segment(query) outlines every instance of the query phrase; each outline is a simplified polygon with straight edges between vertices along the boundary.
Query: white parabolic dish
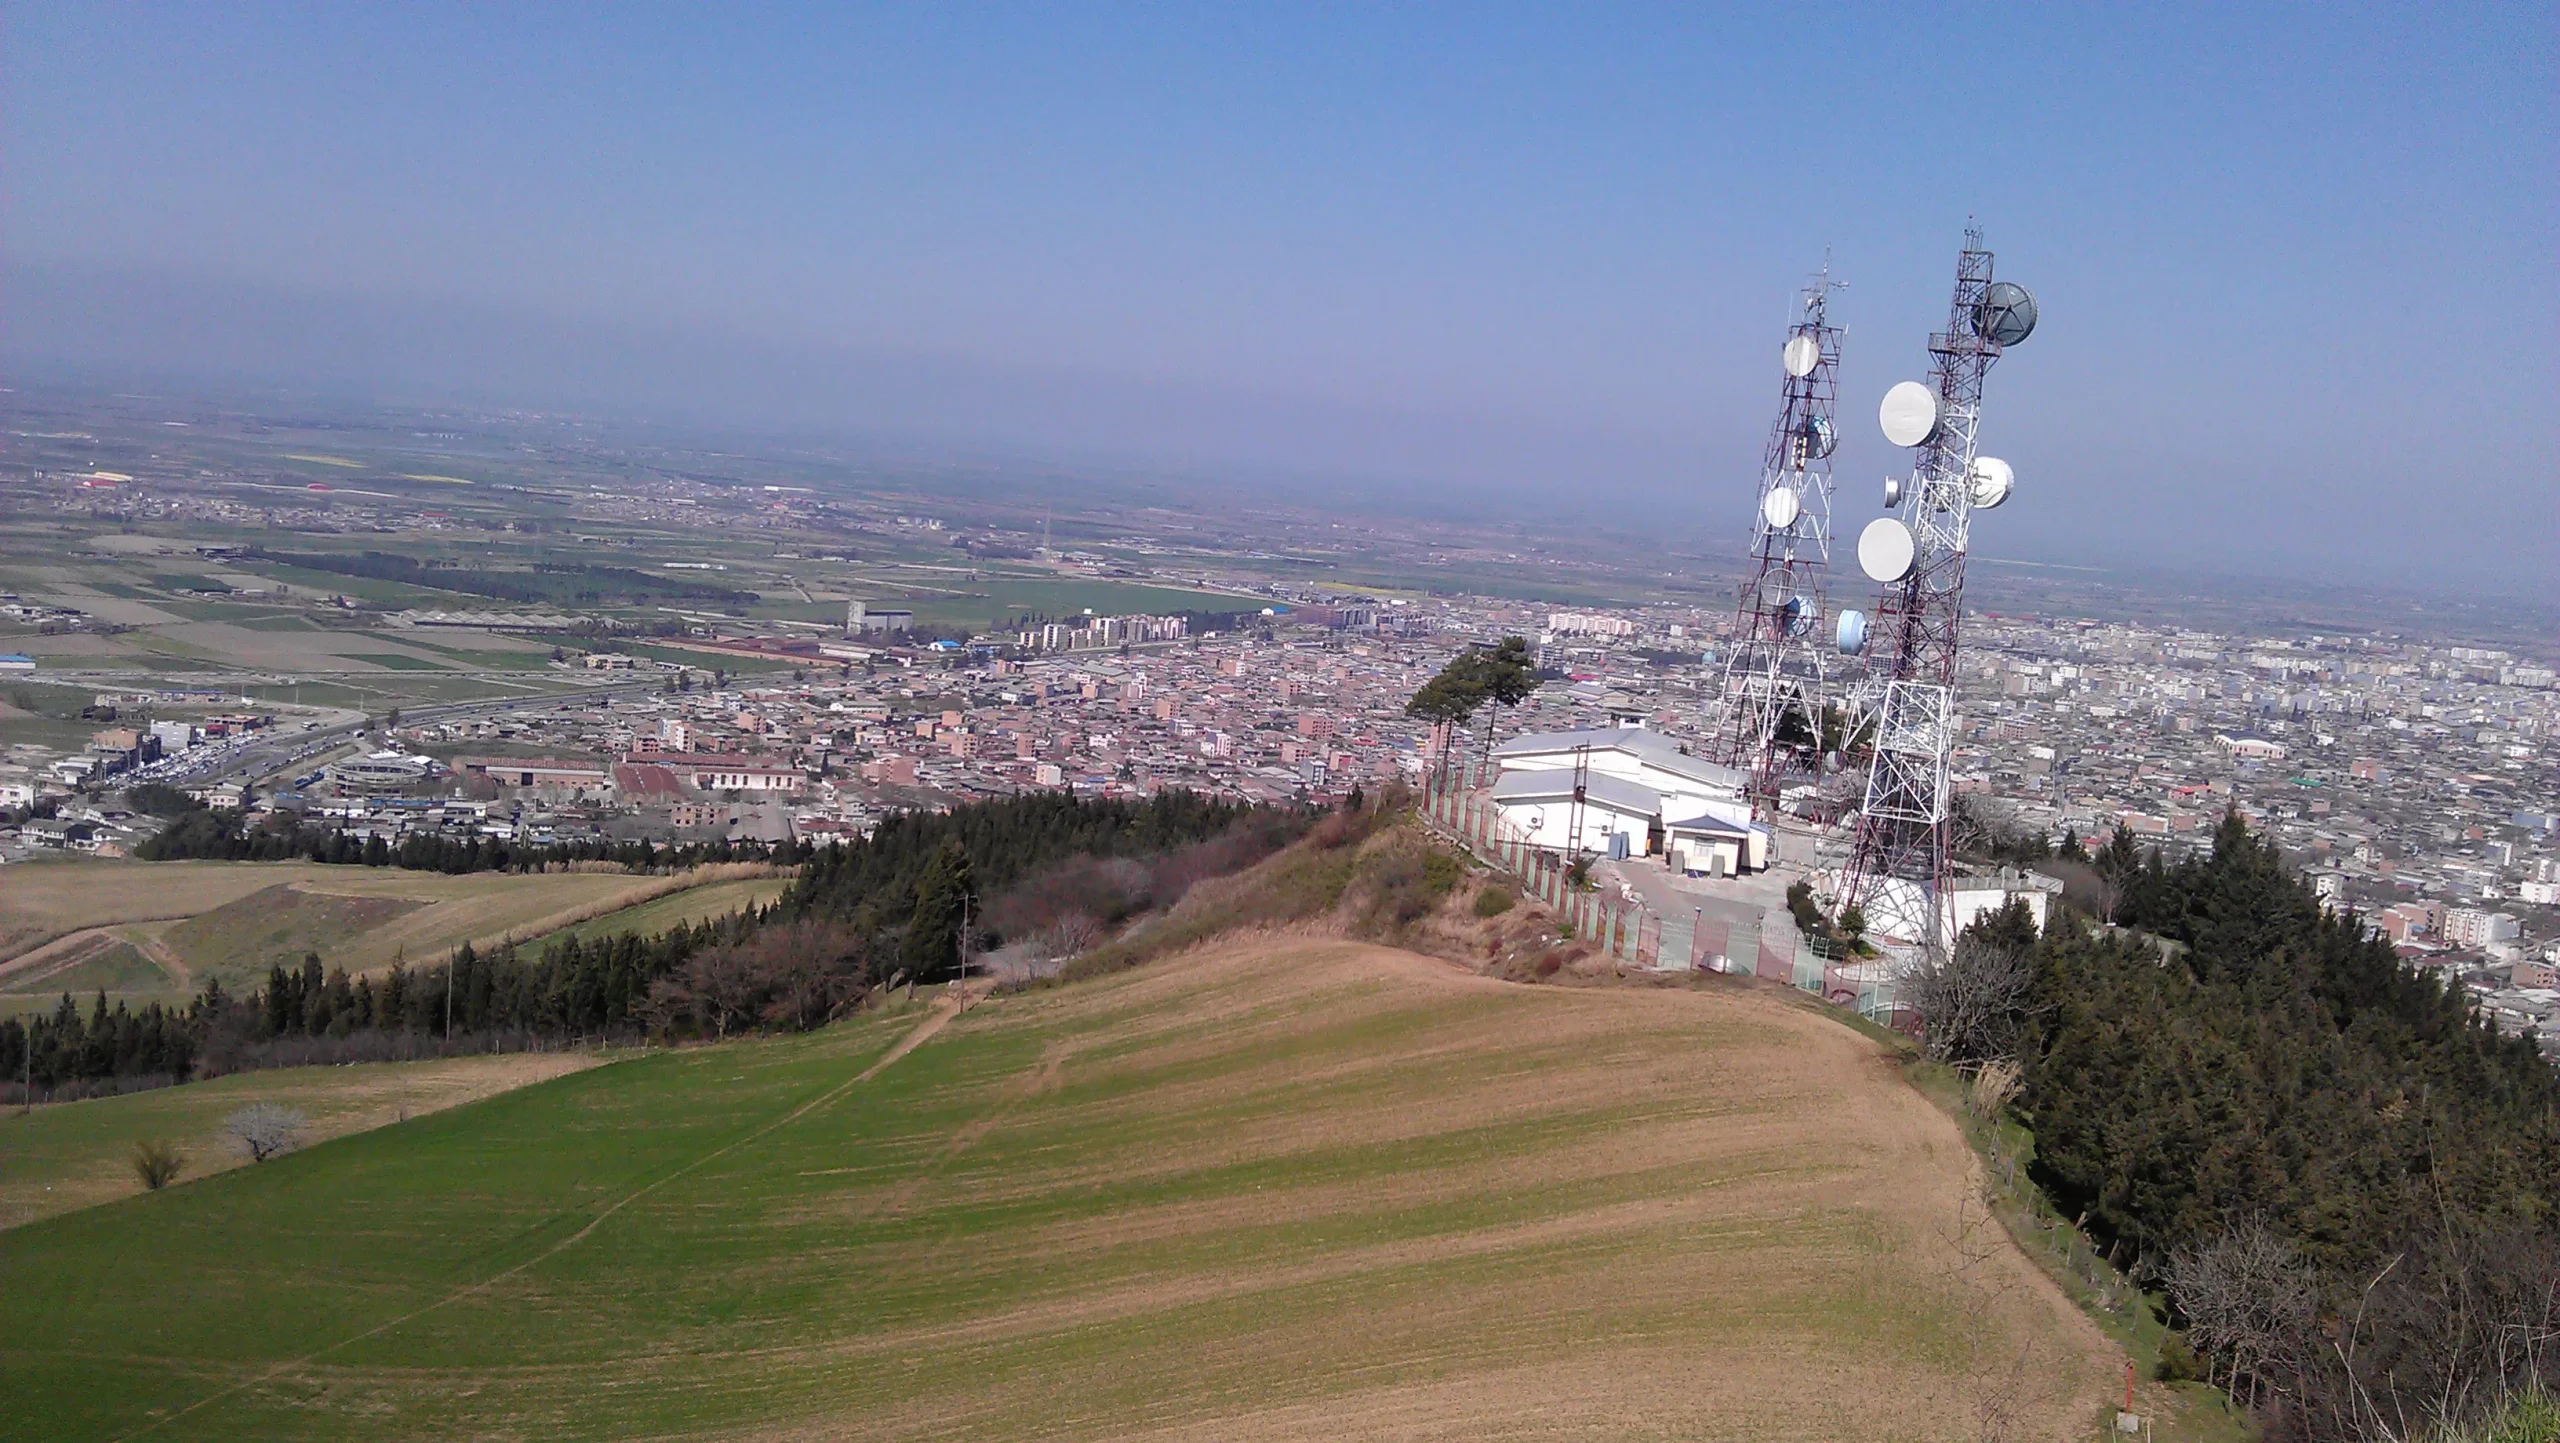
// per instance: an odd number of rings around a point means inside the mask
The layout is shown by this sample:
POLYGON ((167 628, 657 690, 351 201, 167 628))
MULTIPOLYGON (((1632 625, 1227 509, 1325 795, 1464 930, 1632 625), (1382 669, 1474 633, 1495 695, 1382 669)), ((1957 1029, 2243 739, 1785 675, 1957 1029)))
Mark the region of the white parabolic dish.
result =
POLYGON ((1912 533, 1903 523, 1891 518, 1878 518, 1867 525, 1860 534, 1857 550, 1861 569, 1873 580, 1880 583, 1900 582, 1911 572, 1916 555, 1916 545, 1912 533))
POLYGON ((1979 509, 1995 508, 2008 498, 2014 484, 2014 471, 2007 462, 1994 457, 1979 457, 1974 463, 1971 475, 1970 500, 1972 506, 1979 509))
POLYGON ((1782 352, 1782 362, 1787 375, 1798 378, 1809 375, 1819 362, 1820 354, 1818 343, 1811 336, 1799 334, 1787 341, 1782 352))
POLYGON ((1936 434, 1940 421, 1939 398, 1930 387, 1920 382, 1906 381, 1895 385, 1885 395, 1879 409, 1880 425, 1888 441, 1895 446, 1911 447, 1923 444, 1936 434))
POLYGON ((1801 503, 1797 492, 1789 485, 1781 484, 1772 488, 1766 495, 1761 509, 1765 520, 1772 529, 1782 530, 1792 525, 1801 514, 1801 503))

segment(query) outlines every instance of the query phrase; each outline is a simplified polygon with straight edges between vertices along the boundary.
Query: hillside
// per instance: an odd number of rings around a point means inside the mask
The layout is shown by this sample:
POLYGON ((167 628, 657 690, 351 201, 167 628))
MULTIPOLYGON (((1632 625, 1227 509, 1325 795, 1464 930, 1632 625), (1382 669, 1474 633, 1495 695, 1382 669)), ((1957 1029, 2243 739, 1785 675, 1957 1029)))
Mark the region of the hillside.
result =
POLYGON ((414 963, 438 958, 466 940, 485 945, 505 936, 531 938, 626 908, 638 915, 632 926, 660 927, 772 898, 783 884, 740 880, 770 870, 750 865, 702 868, 663 877, 606 871, 538 874, 477 873, 462 875, 311 863, 82 861, 29 864, 0 871, 0 1014, 50 1004, 63 993, 183 1002, 214 977, 236 993, 312 950, 359 975, 405 957, 414 963), (707 885, 721 889, 705 911, 671 895, 707 885))
POLYGON ((0 1437, 573 1437, 1502 1438, 1506 1437, 1973 1438, 2005 1406, 2020 1438, 2086 1435, 2122 1362, 1995 1230, 1965 1225, 1972 1154, 1874 1043, 1778 993, 1510 986, 1408 953, 1321 937, 1239 937, 1092 982, 984 1001, 965 1013, 909 1005, 801 1037, 659 1052, 0 1236, 12 1307, 0 1313, 0 1437))

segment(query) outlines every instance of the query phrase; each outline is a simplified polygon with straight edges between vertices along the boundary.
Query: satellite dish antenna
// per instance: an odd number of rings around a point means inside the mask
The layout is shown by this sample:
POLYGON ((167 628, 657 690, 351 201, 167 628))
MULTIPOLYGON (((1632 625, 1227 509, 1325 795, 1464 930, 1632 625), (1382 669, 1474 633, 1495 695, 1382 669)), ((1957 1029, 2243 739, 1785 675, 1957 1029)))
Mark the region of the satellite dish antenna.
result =
POLYGON ((1863 612, 1853 609, 1841 611, 1836 624, 1835 639, 1838 651, 1845 656, 1856 656, 1862 653, 1866 643, 1867 619, 1863 612))
POLYGON ((1828 458, 1836 447, 1836 429, 1826 416, 1809 416, 1801 423, 1798 434, 1802 444, 1802 450, 1807 461, 1828 458))
POLYGON ((1971 505, 1979 510, 1995 508, 2008 498, 2014 483, 2014 471, 2007 462, 1994 457, 1980 457, 1974 462, 1970 479, 1971 505))
POLYGON ((1783 530, 1794 524, 1801 514, 1801 499, 1793 487, 1782 483, 1772 488, 1764 497, 1761 509, 1764 520, 1774 530, 1783 530))
POLYGON ((1814 370, 1820 360, 1820 347, 1814 336, 1799 333, 1786 342, 1782 352, 1782 362, 1786 374, 1793 378, 1803 378, 1814 370))
POLYGON ((1941 402, 1935 391, 1921 382, 1907 381, 1897 384, 1886 393, 1879 410, 1879 422, 1890 444, 1901 447, 1915 447, 1926 443, 1937 434, 1941 421, 1941 402))
POLYGON ((1780 606, 1781 624, 1788 635, 1800 634, 1805 628, 1809 620, 1809 609, 1804 598, 1800 596, 1791 596, 1780 606))
POLYGON ((2017 345, 2032 334, 2039 316, 2034 296, 2025 287, 2009 282, 1995 282, 1986 288, 1972 315, 1973 328, 1978 336, 2004 348, 2017 345))
POLYGON ((1912 570, 1916 556, 1916 540, 1908 527, 1893 518, 1878 518, 1868 524, 1859 537, 1857 552, 1862 570, 1875 582, 1889 584, 1904 580, 1912 570))
POLYGON ((1890 476, 1885 479, 1883 484, 1884 504, 1887 509, 1897 508, 1903 496, 1904 484, 1901 478, 1890 476))

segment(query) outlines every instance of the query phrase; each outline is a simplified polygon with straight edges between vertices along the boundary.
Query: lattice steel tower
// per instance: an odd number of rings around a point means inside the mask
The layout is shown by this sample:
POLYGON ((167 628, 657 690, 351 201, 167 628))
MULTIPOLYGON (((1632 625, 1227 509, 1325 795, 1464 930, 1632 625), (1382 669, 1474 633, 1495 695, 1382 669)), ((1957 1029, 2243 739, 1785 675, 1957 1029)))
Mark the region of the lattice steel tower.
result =
MULTIPOLYGON (((2035 300, 2023 287, 1993 279, 1993 258, 1978 227, 1968 225, 1946 329, 1931 336, 1932 380, 1897 384, 1884 398, 1879 417, 1889 442, 1917 449, 1911 477, 1886 482, 1887 507, 1901 507, 1907 520, 1880 517, 1861 534, 1857 551, 1862 569, 1885 586, 1872 629, 1875 675, 1885 683, 1876 715, 1873 759, 1852 855, 1838 889, 1837 904, 1862 908, 1872 932, 1940 946, 1941 912, 1950 882, 1948 765, 1963 589, 1972 513, 2005 501, 2013 480, 2008 465, 1975 452, 1985 376, 2006 347, 2021 343, 2035 327, 2035 300)), ((1849 649, 1850 617, 1843 617, 1842 648, 1849 649)))
POLYGON ((1744 772, 1755 815, 1772 818, 1789 775, 1819 768, 1823 667, 1821 648, 1831 537, 1832 453, 1836 444, 1835 407, 1841 331, 1827 322, 1828 294, 1839 287, 1826 269, 1804 288, 1782 352, 1782 404, 1767 443, 1751 539, 1753 574, 1742 590, 1721 696, 1725 710, 1718 733, 1725 761, 1744 772))

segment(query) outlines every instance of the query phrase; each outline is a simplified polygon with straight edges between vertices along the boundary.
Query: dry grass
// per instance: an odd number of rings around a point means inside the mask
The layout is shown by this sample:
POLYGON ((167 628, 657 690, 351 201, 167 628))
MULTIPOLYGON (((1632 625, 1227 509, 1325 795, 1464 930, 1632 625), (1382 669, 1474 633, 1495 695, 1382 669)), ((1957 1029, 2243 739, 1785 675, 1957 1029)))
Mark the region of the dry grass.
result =
POLYGON ((1328 937, 1240 935, 1087 983, 986 1000, 964 1013, 878 1015, 804 1038, 683 1050, 523 1092, 440 1127, 379 1134, 236 1177, 12 1235, 0 1257, 44 1312, 0 1327, 0 1362, 24 1362, 33 1400, 106 1371, 125 1381, 100 1437, 175 1414, 172 1436, 1216 1439, 1974 1439, 1993 1413, 2017 1440, 2088 1437, 2122 1358, 1977 1212, 1974 1157, 1952 1120, 1907 1086, 1885 1049, 1784 993, 1742 986, 1668 990, 1507 985, 1410 953, 1328 937), (148 1304, 78 1285, 111 1260, 157 1280, 148 1304), (259 1262, 244 1269, 202 1255, 214 1236, 259 1262), (141 1308, 165 1323, 128 1339, 141 1308))
POLYGON ((661 877, 587 871, 522 875, 489 873, 463 875, 298 863, 156 863, 84 861, 0 868, 0 980, 50 971, 99 935, 132 942, 171 972, 175 990, 190 991, 205 972, 236 980, 313 950, 353 973, 377 972, 404 955, 412 964, 439 959, 466 940, 484 948, 508 939, 527 940, 699 886, 774 876, 764 864, 726 864, 661 877))

